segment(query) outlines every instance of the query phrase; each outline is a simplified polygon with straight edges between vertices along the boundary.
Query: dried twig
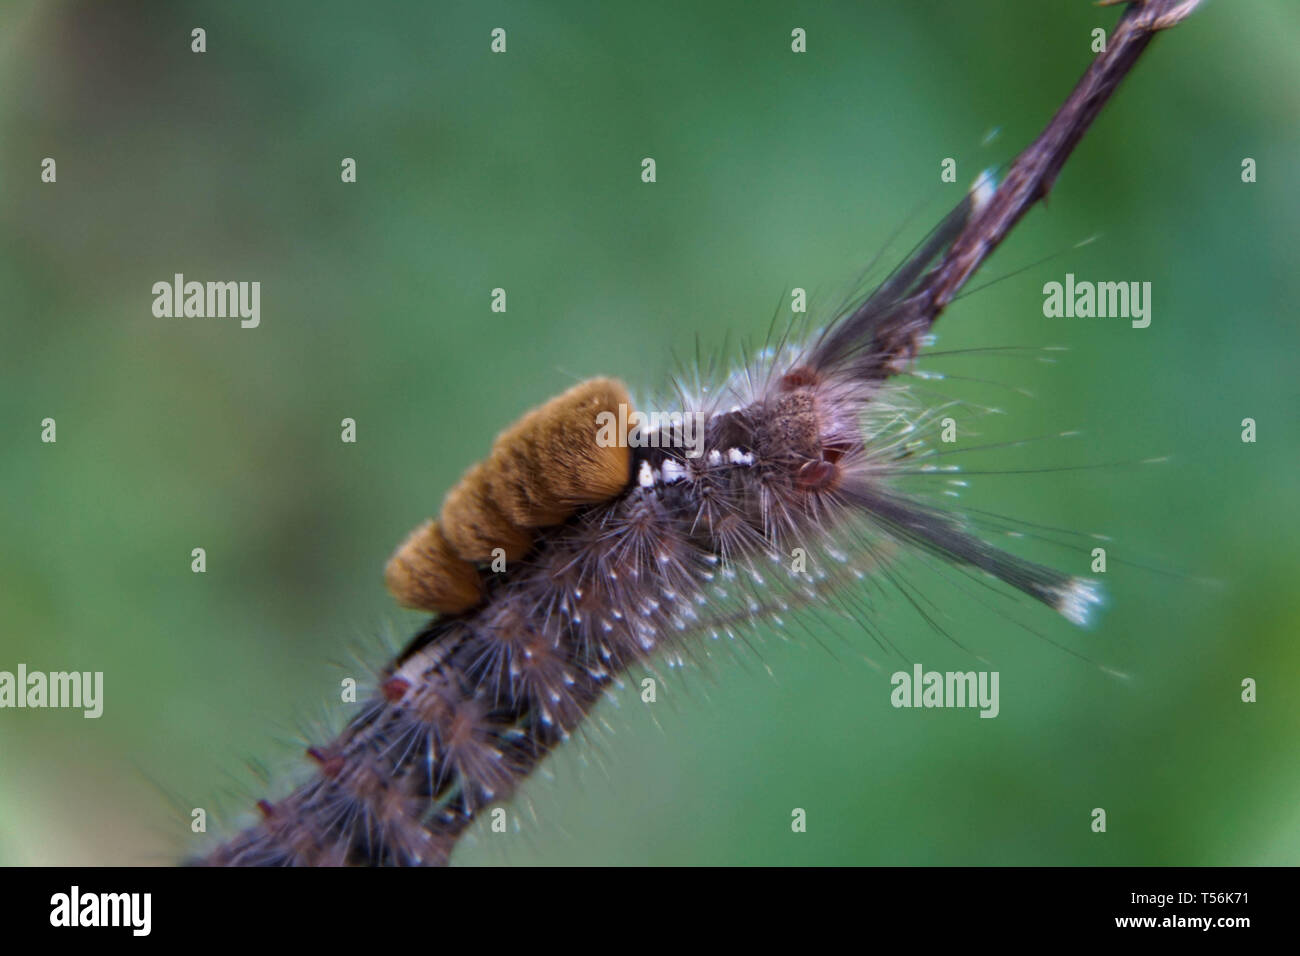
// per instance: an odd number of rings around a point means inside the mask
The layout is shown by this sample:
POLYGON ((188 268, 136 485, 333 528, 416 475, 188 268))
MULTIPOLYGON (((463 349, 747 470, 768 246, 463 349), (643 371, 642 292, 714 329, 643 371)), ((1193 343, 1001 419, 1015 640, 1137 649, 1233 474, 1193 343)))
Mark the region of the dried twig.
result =
MULTIPOLYGON (((881 378, 899 371, 916 353, 920 341, 943 310, 1033 204, 1047 196, 1067 158, 1158 31, 1177 25, 1197 7, 1201 0, 1133 0, 1125 10, 1107 44, 1039 137, 1016 158, 994 195, 965 220, 964 224, 934 268, 909 289, 906 301, 884 321, 878 321, 870 350, 881 378)), ((1105 6, 1124 0, 1103 0, 1105 6)))

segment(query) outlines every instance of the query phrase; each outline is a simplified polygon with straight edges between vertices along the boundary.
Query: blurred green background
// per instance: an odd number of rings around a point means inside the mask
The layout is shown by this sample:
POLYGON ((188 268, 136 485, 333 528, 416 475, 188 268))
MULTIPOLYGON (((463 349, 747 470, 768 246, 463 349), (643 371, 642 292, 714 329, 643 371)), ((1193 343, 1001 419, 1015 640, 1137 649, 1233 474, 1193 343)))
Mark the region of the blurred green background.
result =
MULTIPOLYGON (((0 863, 165 863, 198 848, 178 807, 208 807, 212 830, 230 827, 263 789, 246 759, 278 778, 300 766, 299 727, 338 719, 337 684, 353 648, 374 665, 422 619, 393 607, 380 578, 388 553, 514 416, 583 376, 616 374, 640 392, 663 384, 678 355, 763 333, 795 285, 828 310, 903 222, 902 252, 984 167, 1003 164, 1041 128, 1090 60, 1090 30, 1113 25, 1117 12, 1080 2, 584 3, 8 3, 0 13, 0 383, 5 437, 0 466, 0 669, 103 670, 106 704, 97 722, 68 711, 0 711, 0 863), (151 285, 178 272, 202 280, 260 280, 262 323, 153 317, 151 285), (959 185, 939 183, 942 158, 957 159, 959 185), (491 28, 507 29, 508 53, 489 53, 491 28), (507 289, 508 312, 489 312, 490 290, 507 289), (358 182, 340 182, 341 158, 357 159, 358 182), (790 53, 792 28, 807 30, 808 53, 790 53), (42 158, 57 159, 57 184, 40 182, 42 158), (189 52, 194 26, 207 29, 207 53, 189 52), (358 421, 357 444, 340 442, 342 418, 358 421), (190 573, 193 547, 207 549, 207 573, 190 573), (44 417, 57 419, 57 444, 40 443, 44 417), (658 182, 640 182, 644 156, 657 159, 658 182)), ((1001 717, 891 708, 889 674, 914 660, 943 671, 985 666, 894 600, 876 621, 904 656, 884 656, 863 630, 819 643, 767 632, 757 654, 722 655, 703 672, 672 673, 652 708, 629 686, 524 789, 507 835, 475 828, 456 863, 1293 864, 1300 861, 1300 673, 1296 462, 1300 8, 1288 0, 1248 4, 1213 3, 1154 45, 1067 166, 1047 209, 1036 209, 970 287, 1063 253, 961 301, 940 320, 940 348, 1065 345, 1052 366, 1010 354, 934 361, 945 394, 1005 410, 980 423, 983 441, 1083 430, 1085 437, 1000 451, 990 468, 1049 468, 1171 456, 1169 464, 979 477, 967 503, 1037 523, 1111 534, 1110 605, 1095 630, 1078 632, 1043 609, 1013 609, 1041 638, 918 570, 948 632, 1001 673, 1001 717), (1153 324, 1043 318, 1041 285, 1070 271, 1082 279, 1151 281, 1153 324), (1055 644, 1132 675, 1119 681, 1055 644), (1259 702, 1240 703, 1242 678, 1258 680, 1259 702), (1239 441, 1244 416, 1258 420, 1258 443, 1239 441), (1258 161, 1258 183, 1240 182, 1242 157, 1258 161), (1092 808, 1107 809, 1108 833, 1090 832, 1092 808), (791 808, 807 809, 807 833, 791 833, 791 808)), ((1080 556, 1044 546, 1023 552, 1062 565, 1080 556)))

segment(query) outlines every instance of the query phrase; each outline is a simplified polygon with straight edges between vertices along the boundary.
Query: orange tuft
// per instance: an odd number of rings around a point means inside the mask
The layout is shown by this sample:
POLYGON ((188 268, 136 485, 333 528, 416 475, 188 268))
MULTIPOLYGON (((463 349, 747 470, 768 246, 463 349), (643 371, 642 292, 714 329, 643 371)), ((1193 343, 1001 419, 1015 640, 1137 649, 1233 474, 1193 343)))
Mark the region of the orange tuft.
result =
POLYGON ((485 562, 492 560, 494 548, 503 548, 507 561, 519 560, 531 547, 531 535, 511 522, 498 505, 490 483, 492 475, 490 462, 482 462, 472 467, 444 498, 441 516, 444 533, 456 553, 466 561, 485 562))
POLYGON ((435 521, 430 520, 415 529, 389 560, 385 572, 386 583, 390 591, 403 606, 444 613, 459 613, 478 605, 484 596, 483 585, 476 567, 458 556, 446 539, 435 521))
POLYGON ((601 413, 630 415, 631 403, 625 387, 614 379, 589 379, 524 415, 497 437, 488 459, 470 468, 445 497, 438 522, 429 521, 415 530, 389 561, 385 574, 389 589, 405 606, 456 614, 477 606, 484 598, 483 582, 474 564, 490 562, 501 548, 508 563, 522 558, 532 546, 534 529, 561 524, 582 506, 606 501, 620 493, 630 481, 631 451, 626 445, 603 446, 596 441, 602 429, 601 413))
POLYGON ((496 501, 509 519, 523 528, 547 527, 564 522, 579 507, 607 500, 622 491, 630 479, 630 449, 624 445, 601 446, 597 442, 601 413, 630 413, 631 401, 622 383, 609 379, 593 379, 577 385, 524 416, 498 437, 486 465, 492 473, 489 480, 496 501))

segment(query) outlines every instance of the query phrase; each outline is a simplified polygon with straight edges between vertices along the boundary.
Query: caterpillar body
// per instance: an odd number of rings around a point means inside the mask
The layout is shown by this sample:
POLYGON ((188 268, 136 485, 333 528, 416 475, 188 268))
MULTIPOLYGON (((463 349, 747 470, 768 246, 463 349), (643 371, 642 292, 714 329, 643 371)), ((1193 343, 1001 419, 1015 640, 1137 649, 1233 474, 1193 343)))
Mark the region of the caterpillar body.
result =
POLYGON ((262 818, 194 862, 211 865, 433 865, 447 863, 460 834, 488 804, 507 799, 545 756, 577 729, 596 702, 630 667, 690 655, 702 636, 728 634, 792 608, 815 614, 837 596, 867 631, 860 598, 846 592, 859 581, 892 580, 887 562, 900 547, 1005 585, 1083 625, 1101 598, 1094 582, 1010 554, 985 542, 964 517, 899 489, 902 477, 943 471, 917 436, 937 410, 917 404, 892 378, 908 370, 938 316, 1032 206, 1047 196, 1071 153, 1156 34, 1177 25, 1197 8, 1199 0, 1129 0, 1104 46, 1039 136, 1014 159, 997 189, 986 177, 870 295, 800 342, 783 339, 721 383, 677 388, 674 407, 705 422, 697 454, 684 454, 685 430, 670 426, 652 442, 611 446, 598 439, 599 417, 626 399, 626 389, 608 378, 586 382, 529 414, 499 438, 487 460, 471 469, 446 498, 437 519, 419 526, 388 562, 387 583, 400 602, 437 613, 381 673, 378 688, 332 741, 307 749, 316 766, 313 777, 276 802, 260 801, 262 818), (785 560, 796 548, 810 556, 807 563, 785 560))
POLYGON ((318 767, 312 779, 275 803, 262 802, 263 818, 200 861, 217 865, 425 865, 446 863, 460 834, 488 804, 506 799, 546 754, 571 735, 620 673, 662 655, 690 655, 695 641, 761 620, 767 613, 815 603, 885 563, 892 548, 907 546, 1000 581, 1082 624, 1100 597, 1092 582, 1014 556, 983 541, 958 516, 898 491, 895 478, 915 471, 926 452, 915 444, 916 427, 926 415, 890 377, 907 367, 929 326, 916 320, 916 285, 994 192, 985 179, 871 296, 801 343, 778 343, 716 386, 677 387, 677 410, 704 422, 701 443, 688 455, 684 436, 671 427, 654 442, 611 448, 597 441, 599 415, 631 402, 622 386, 606 378, 585 382, 530 414, 500 437, 487 461, 471 469, 445 500, 439 519, 418 527, 390 560, 386 576, 391 590, 405 604, 438 613, 384 671, 378 690, 334 741, 308 750, 318 767), (806 567, 788 560, 795 547, 810 555, 806 567), (489 566, 494 553, 505 558, 503 570, 489 566))

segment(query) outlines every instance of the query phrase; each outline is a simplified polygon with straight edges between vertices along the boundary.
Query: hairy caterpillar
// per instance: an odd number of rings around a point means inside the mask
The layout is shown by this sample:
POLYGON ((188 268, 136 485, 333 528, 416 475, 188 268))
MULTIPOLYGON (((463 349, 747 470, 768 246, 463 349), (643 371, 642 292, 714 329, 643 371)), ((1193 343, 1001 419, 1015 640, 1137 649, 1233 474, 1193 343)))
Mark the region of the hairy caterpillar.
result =
POLYGON ((649 656, 673 648, 742 608, 757 618, 776 587, 806 601, 830 584, 817 575, 844 536, 866 535, 852 550, 878 552, 892 538, 987 572, 1081 623, 1096 595, 1087 582, 995 549, 967 532, 957 519, 890 490, 893 473, 915 467, 904 446, 916 416, 883 381, 888 370, 870 338, 905 297, 898 294, 989 197, 981 188, 948 218, 925 248, 867 303, 806 345, 780 347, 737 372, 722 387, 682 397, 682 407, 707 421, 702 454, 691 459, 673 438, 640 448, 600 449, 595 440, 597 412, 627 396, 606 382, 585 383, 533 413, 501 437, 491 456, 450 493, 441 517, 457 547, 437 545, 437 525, 423 525, 392 560, 389 577, 399 596, 445 613, 426 628, 391 667, 379 694, 333 746, 312 751, 323 771, 311 784, 268 809, 267 821, 218 853, 213 861, 235 863, 415 864, 446 861, 456 837, 482 807, 505 797, 543 755, 572 732, 616 675, 649 656), (482 573, 473 564, 503 545, 510 556, 504 573, 482 573), (793 546, 819 554, 808 571, 788 572, 784 559, 793 546), (625 462, 617 491, 604 491, 620 457, 625 462), (579 499, 605 498, 564 518, 579 499), (449 598, 459 586, 469 600, 449 598), (604 401, 583 402, 598 390, 604 401), (536 533, 530 545, 521 525, 536 533))
POLYGON ((656 655, 681 651, 700 634, 757 620, 772 611, 817 600, 885 562, 894 545, 910 546, 1002 582, 1082 624, 1100 596, 1092 582, 997 549, 973 534, 960 517, 897 492, 892 481, 918 463, 910 436, 924 413, 888 382, 913 360, 932 321, 1029 206, 1046 193, 1073 144, 1154 33, 1181 17, 1141 3, 1132 7, 1104 53, 1042 137, 1014 163, 1000 188, 983 179, 919 248, 865 300, 802 343, 780 342, 719 385, 679 386, 675 406, 706 421, 701 455, 687 456, 681 434, 638 448, 607 448, 594 441, 598 415, 627 396, 614 382, 594 380, 544 406, 504 434, 485 463, 471 470, 445 501, 438 521, 418 527, 389 563, 387 582, 400 601, 439 613, 388 667, 379 689, 335 741, 308 750, 319 770, 313 779, 274 804, 262 802, 263 820, 212 852, 204 862, 222 865, 421 865, 446 863, 458 837, 486 805, 506 798, 546 754, 573 732, 619 673, 656 655), (794 546, 818 554, 807 570, 792 570, 784 560, 794 546), (482 568, 498 548, 507 562, 500 572, 482 568), (865 568, 841 559, 848 549, 866 557, 865 568))

